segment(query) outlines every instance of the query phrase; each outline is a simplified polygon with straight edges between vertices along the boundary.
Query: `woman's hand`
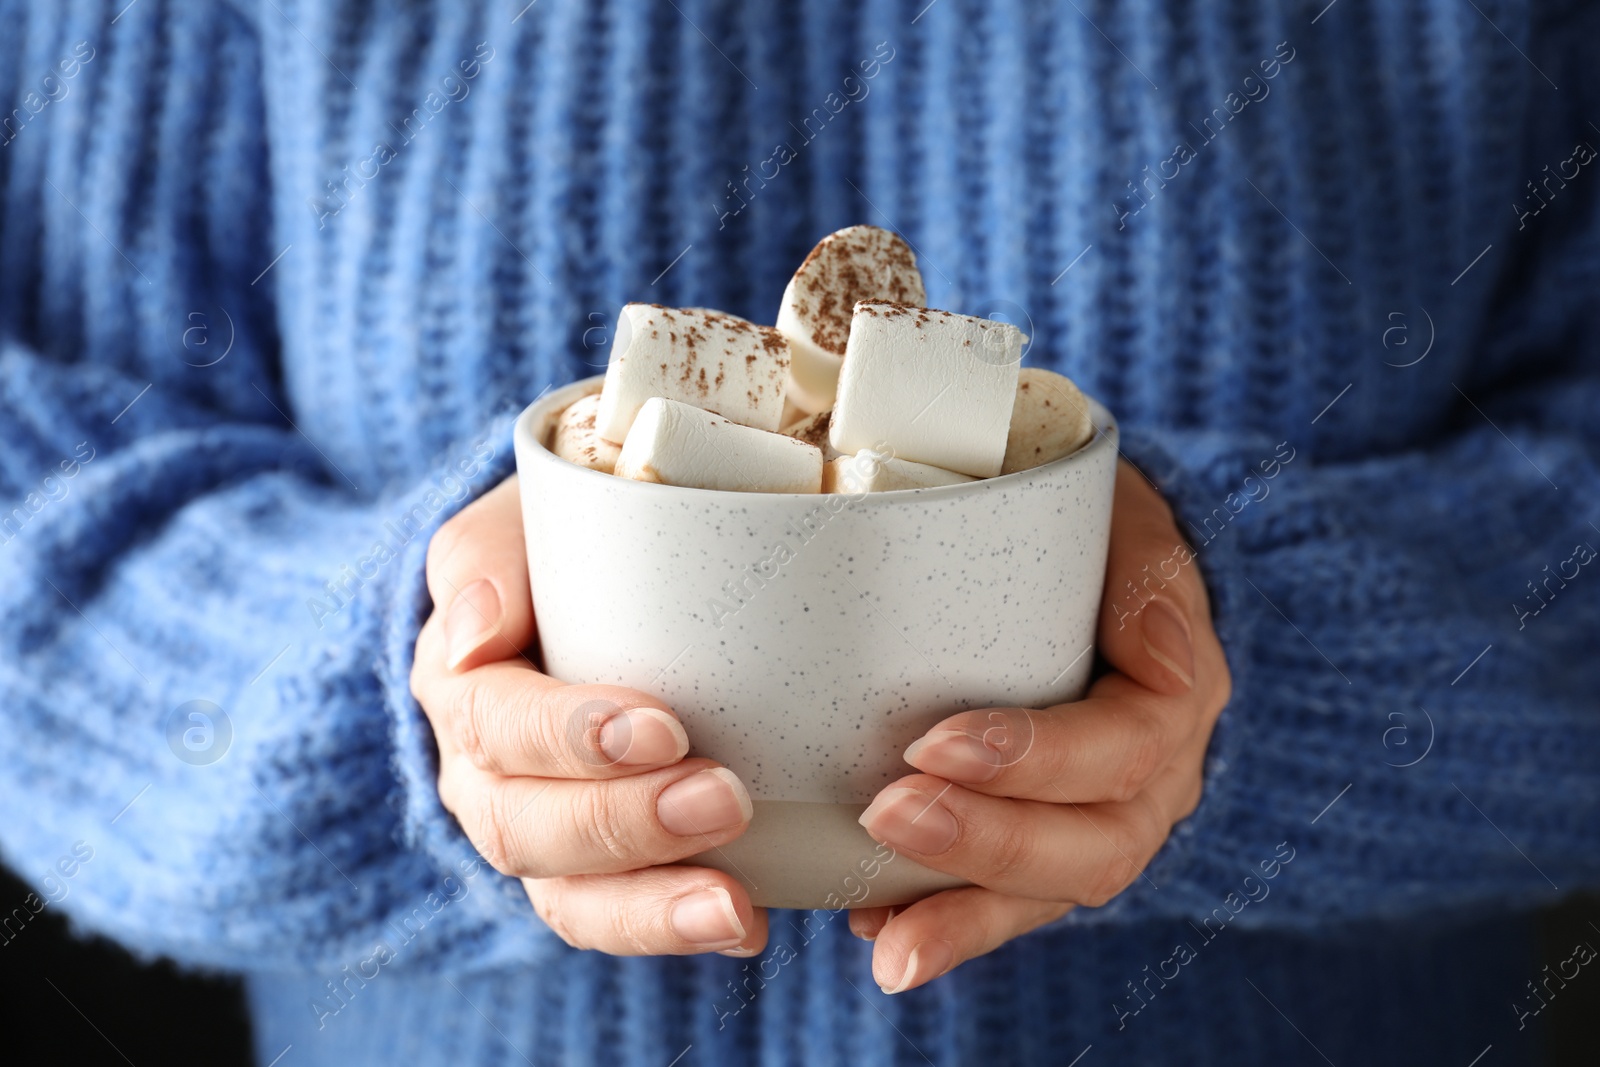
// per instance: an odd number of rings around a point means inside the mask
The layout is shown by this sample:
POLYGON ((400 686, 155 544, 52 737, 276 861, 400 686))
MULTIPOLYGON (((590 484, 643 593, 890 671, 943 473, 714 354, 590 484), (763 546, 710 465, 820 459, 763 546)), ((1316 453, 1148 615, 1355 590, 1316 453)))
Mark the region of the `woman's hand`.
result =
POLYGON ((500 872, 520 877, 538 915, 570 945, 620 955, 722 953, 745 957, 760 951, 767 939, 766 918, 734 879, 716 870, 672 863, 731 840, 746 829, 752 812, 745 788, 731 772, 708 759, 684 759, 690 743, 675 715, 650 695, 613 685, 567 685, 537 672, 523 654, 535 633, 516 477, 511 477, 444 525, 429 544, 426 575, 435 607, 417 641, 411 688, 432 724, 440 757, 439 794, 480 853, 500 872))
POLYGON ((870 835, 921 864, 971 880, 975 886, 944 891, 907 906, 858 909, 849 916, 852 932, 875 941, 873 975, 887 993, 912 989, 1080 905, 1101 906, 1138 879, 1177 821, 1192 813, 1200 799, 1202 762, 1214 725, 1230 694, 1230 674, 1210 619, 1209 603, 1192 555, 1164 501, 1142 475, 1125 462, 1118 469, 1108 566, 1097 639, 1099 653, 1113 669, 1094 684, 1083 701, 1039 710, 993 709, 967 711, 944 720, 909 747, 904 758, 920 771, 883 789, 861 818, 870 835))

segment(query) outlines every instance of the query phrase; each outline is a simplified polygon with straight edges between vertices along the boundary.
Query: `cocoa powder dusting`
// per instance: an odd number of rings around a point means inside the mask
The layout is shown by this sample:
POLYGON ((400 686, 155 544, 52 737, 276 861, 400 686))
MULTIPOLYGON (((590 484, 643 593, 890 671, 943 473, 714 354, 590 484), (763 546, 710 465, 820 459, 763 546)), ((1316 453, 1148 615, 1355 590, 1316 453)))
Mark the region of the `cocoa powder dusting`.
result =
POLYGON ((816 415, 802 423, 800 428, 792 436, 799 440, 816 447, 821 448, 828 439, 829 430, 831 422, 831 410, 816 415))
POLYGON ((848 338, 851 316, 859 301, 886 298, 894 302, 912 304, 925 298, 913 253, 901 237, 880 229, 864 227, 843 236, 833 235, 823 239, 809 254, 796 275, 802 279, 796 286, 795 310, 811 329, 813 342, 825 350, 843 356, 848 338))

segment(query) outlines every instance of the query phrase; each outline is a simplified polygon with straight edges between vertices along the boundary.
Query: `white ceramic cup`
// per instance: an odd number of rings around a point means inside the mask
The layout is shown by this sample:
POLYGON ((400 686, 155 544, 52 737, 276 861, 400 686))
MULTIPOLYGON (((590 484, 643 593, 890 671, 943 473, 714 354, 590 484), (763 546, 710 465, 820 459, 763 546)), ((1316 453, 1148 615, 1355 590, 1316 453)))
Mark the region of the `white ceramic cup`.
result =
MULTIPOLYGON (((615 683, 657 695, 682 719, 695 754, 724 763, 746 784, 754 805, 753 823, 737 840, 684 861, 725 870, 745 884, 756 906, 833 909, 905 903, 966 881, 924 868, 871 840, 856 819, 880 788, 915 770, 901 759, 908 744, 958 710, 993 707, 1043 707, 1081 698, 1089 677, 1110 529, 1118 428, 1107 410, 1090 400, 1097 436, 1076 453, 1028 471, 951 486, 856 495, 761 494, 683 488, 613 477, 560 460, 545 447, 559 411, 602 385, 599 375, 554 391, 527 407, 515 426, 515 443, 533 603, 544 670, 567 683, 615 683)), ((1011 737, 1006 758, 1021 758, 1030 739, 1011 737)))

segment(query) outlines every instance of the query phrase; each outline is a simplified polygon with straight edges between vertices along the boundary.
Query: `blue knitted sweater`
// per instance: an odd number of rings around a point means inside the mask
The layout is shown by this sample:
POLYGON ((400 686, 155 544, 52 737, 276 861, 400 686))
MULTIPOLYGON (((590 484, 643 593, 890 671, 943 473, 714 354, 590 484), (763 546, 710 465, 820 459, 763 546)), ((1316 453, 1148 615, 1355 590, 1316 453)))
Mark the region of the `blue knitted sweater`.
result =
POLYGON ((0 851, 38 892, 6 906, 6 943, 47 907, 142 954, 247 974, 261 1063, 664 1064, 1302 1062, 1505 1063, 1537 1058, 1542 1006, 1561 991, 1535 959, 1528 910, 1600 881, 1600 566, 1600 83, 1592 72, 1600 15, 1583 3, 1200 0, 871 0, 865 3, 366 3, 7 0, 0 11, 0 691, 0 851), (770 322, 789 273, 821 234, 860 221, 895 228, 916 245, 934 306, 1019 320, 1035 340, 1029 361, 1065 371, 1122 417, 1128 454, 1162 486, 1197 547, 1236 684, 1209 751, 1204 799, 1132 888, 901 997, 881 996, 845 920, 777 913, 763 958, 621 959, 570 950, 534 916, 519 886, 481 863, 436 796, 433 740, 406 684, 413 642, 429 606, 421 564, 431 531, 512 469, 508 416, 546 387, 599 371, 621 302, 708 305, 770 322))

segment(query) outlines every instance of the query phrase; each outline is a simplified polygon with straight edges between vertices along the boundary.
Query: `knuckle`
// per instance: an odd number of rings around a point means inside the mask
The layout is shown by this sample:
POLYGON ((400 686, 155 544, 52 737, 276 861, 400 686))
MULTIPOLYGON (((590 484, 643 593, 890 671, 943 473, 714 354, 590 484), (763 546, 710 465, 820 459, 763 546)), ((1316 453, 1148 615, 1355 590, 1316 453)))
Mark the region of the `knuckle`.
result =
POLYGON ((1128 870, 1130 865, 1120 857, 1112 857, 1096 874, 1084 892, 1081 902, 1084 906, 1097 908, 1106 905, 1125 889, 1137 875, 1137 871, 1128 870))
POLYGON ((1197 810, 1203 794, 1203 784, 1197 776, 1183 794, 1176 811, 1174 821, 1181 820, 1187 818, 1197 810))
POLYGON ((511 876, 528 873, 510 856, 512 836, 505 810, 506 794, 503 789, 492 787, 485 790, 474 810, 473 827, 469 837, 479 852, 498 873, 511 876))
POLYGON ((1166 752, 1166 731, 1159 719, 1145 711, 1129 717, 1130 736, 1118 772, 1113 778, 1108 799, 1117 802, 1126 802, 1137 796, 1162 765, 1166 752))
POLYGON ((463 813, 466 809, 465 798, 465 790, 457 760, 442 760, 437 779, 437 789, 442 806, 464 824, 463 813))
POLYGON ((414 658, 408 679, 408 687, 410 694, 426 712, 427 708, 427 702, 424 697, 422 681, 420 677, 420 663, 414 658))
POLYGON ((1140 869, 1122 856, 1111 856, 1096 873, 1089 883, 1081 903, 1089 907, 1102 907, 1111 901, 1129 886, 1138 875, 1140 869))
POLYGON ((426 664, 430 661, 428 653, 432 650, 427 647, 430 641, 436 640, 438 624, 435 617, 430 617, 420 629, 413 647, 412 661, 408 677, 409 692, 431 719, 432 715, 429 696, 430 682, 433 678, 426 664))
POLYGON ((1092 907, 1099 907, 1108 903, 1132 884, 1145 867, 1141 859, 1145 850, 1139 833, 1122 820, 1113 820, 1099 828, 1106 836, 1111 846, 1104 862, 1091 879, 1083 903, 1092 907))
POLYGON ((657 938, 654 924, 647 919, 630 898, 616 901, 610 909, 609 920, 613 937, 625 954, 636 955, 654 954, 657 938))
POLYGON ((1178 781, 1174 791, 1174 798, 1168 805, 1152 804, 1156 810, 1150 817, 1150 823, 1159 849, 1176 824, 1194 813, 1203 799, 1205 784, 1203 767, 1200 761, 1195 761, 1193 765, 1178 773, 1178 781))
POLYGON ((577 840, 585 842, 595 854, 591 862, 591 873, 610 872, 632 869, 641 865, 630 843, 630 835, 623 831, 621 818, 611 791, 597 785, 579 789, 568 811, 568 832, 577 840))
POLYGON ((1213 720, 1230 702, 1232 694, 1232 676, 1225 657, 1218 655, 1218 669, 1214 673, 1215 680, 1212 695, 1206 707, 1213 720))
POLYGON ((564 893, 551 893, 540 891, 549 887, 560 879, 534 880, 528 890, 535 910, 542 921, 567 945, 575 949, 590 948, 588 939, 581 936, 573 923, 569 910, 563 905, 564 893))
POLYGON ((590 736, 589 728, 582 715, 582 708, 572 712, 565 711, 561 688, 543 690, 534 697, 530 711, 522 717, 529 747, 539 753, 550 777, 584 778, 585 760, 581 757, 590 736))
POLYGON ((1165 833, 1155 827, 1155 815, 1147 809, 1138 814, 1099 821, 1095 828, 1106 835, 1106 860, 1091 879, 1083 904, 1098 907, 1108 904, 1138 879, 1165 838, 1165 833))
POLYGON ((493 772, 500 770, 501 766, 486 738, 489 724, 496 712, 494 698, 487 686, 477 682, 468 682, 460 692, 455 705, 452 723, 458 747, 470 760, 473 766, 481 770, 493 772))
POLYGON ((1032 836, 1021 821, 1008 821, 995 829, 990 843, 989 856, 990 868, 998 882, 1003 883, 1025 876, 1031 866, 1034 854, 1032 836))

